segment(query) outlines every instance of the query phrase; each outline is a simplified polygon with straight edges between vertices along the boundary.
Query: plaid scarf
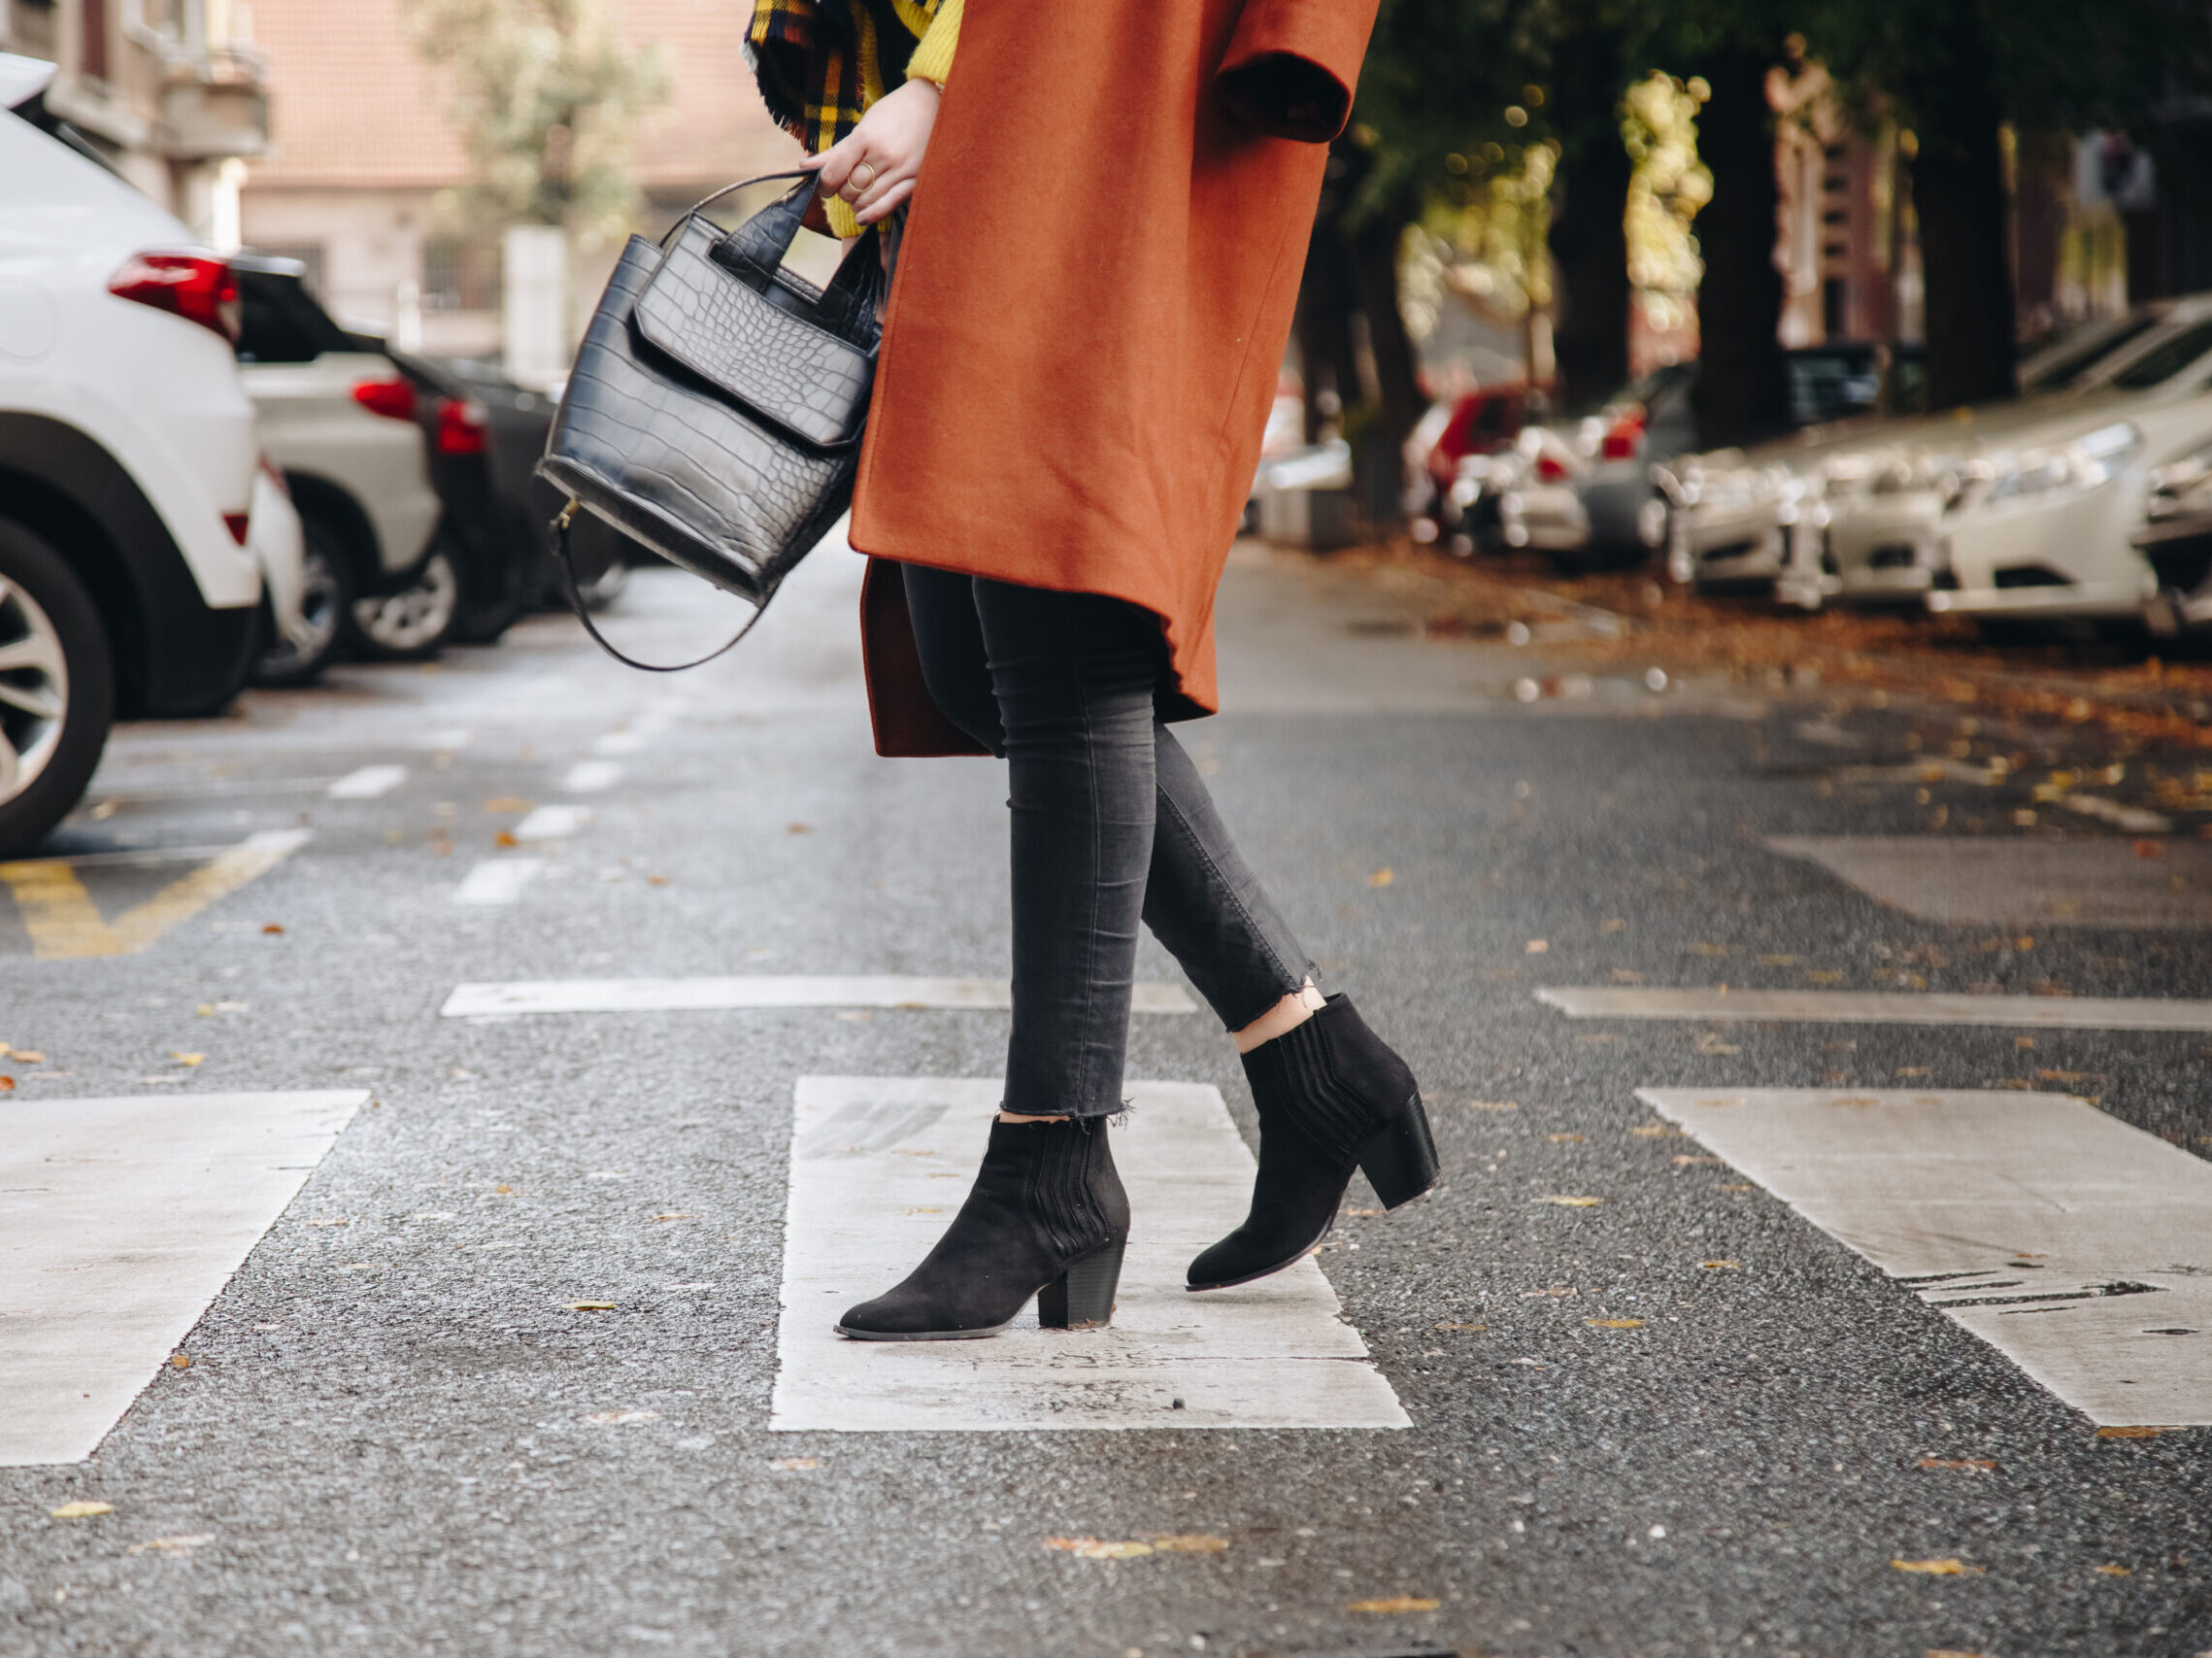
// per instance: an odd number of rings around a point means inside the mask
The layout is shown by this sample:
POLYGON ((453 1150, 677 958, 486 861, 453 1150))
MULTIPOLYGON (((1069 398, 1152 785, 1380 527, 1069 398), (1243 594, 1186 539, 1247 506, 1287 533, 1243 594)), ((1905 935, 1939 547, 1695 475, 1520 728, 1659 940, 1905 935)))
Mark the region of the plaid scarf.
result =
POLYGON ((937 10, 941 0, 754 0, 754 15, 748 38, 748 54, 771 117, 817 154, 850 133, 866 108, 904 81, 903 68, 937 10))

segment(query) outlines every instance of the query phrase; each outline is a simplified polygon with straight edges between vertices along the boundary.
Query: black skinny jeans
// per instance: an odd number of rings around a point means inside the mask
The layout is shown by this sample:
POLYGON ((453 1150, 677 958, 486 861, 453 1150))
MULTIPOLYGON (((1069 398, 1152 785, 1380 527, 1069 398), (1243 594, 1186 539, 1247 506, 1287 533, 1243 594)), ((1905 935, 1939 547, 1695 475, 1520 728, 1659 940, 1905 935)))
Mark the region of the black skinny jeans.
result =
POLYGON ((1050 592, 908 564, 903 575, 926 686, 944 714, 1008 763, 1012 820, 1013 1018, 1003 1108, 1016 1113, 1103 1115, 1119 1111, 1140 918, 1175 958, 1228 1030, 1242 1029, 1304 984, 1313 967, 1229 837, 1193 764, 1155 710, 1166 653, 1156 618, 1136 606, 1100 595, 1050 592))

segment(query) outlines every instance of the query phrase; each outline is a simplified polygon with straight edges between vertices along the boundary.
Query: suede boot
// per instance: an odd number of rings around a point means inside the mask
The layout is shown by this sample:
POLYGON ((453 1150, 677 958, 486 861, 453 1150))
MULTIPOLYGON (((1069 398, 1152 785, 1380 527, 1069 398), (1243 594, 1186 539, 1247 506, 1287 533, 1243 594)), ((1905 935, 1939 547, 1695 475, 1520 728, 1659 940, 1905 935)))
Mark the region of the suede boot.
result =
POLYGON ((1021 1124, 994 1121, 984 1164, 960 1211, 931 1252, 907 1279, 884 1295, 850 1309, 835 1328, 856 1340, 917 1340, 975 1338, 994 1335, 1013 1321, 1033 1295, 1038 1298, 1040 1322, 1048 1328, 1098 1328, 1109 1324, 1129 1223, 1128 1203, 1112 1160, 1106 1122, 1093 1117, 1021 1124))
POLYGON ((1237 1230, 1200 1254, 1188 1269, 1189 1290, 1223 1289, 1282 1270, 1317 1247, 1331 1229, 1355 1167, 1362 1168, 1387 1208, 1396 1208, 1433 1186, 1439 1167, 1417 1082, 1404 1061, 1364 1025, 1348 997, 1337 994, 1301 1025, 1249 1052, 1243 1061, 1262 1129, 1257 1176, 1249 1216, 1237 1230))

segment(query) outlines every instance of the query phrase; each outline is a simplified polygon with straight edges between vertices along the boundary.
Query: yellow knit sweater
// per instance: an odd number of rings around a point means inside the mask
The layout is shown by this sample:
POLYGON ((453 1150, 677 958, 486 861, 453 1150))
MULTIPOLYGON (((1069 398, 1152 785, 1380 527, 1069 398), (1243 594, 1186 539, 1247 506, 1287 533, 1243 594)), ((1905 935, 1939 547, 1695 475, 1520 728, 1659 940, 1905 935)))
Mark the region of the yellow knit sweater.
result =
MULTIPOLYGON (((907 80, 927 80, 942 87, 947 81, 957 42, 964 0, 942 0, 933 18, 929 20, 906 67, 907 80)), ((861 228, 851 206, 839 197, 830 197, 824 202, 826 216, 834 233, 841 238, 856 237, 861 228)), ((864 109, 885 94, 879 79, 871 74, 862 87, 864 109)), ((909 8, 901 4, 902 15, 909 8)))

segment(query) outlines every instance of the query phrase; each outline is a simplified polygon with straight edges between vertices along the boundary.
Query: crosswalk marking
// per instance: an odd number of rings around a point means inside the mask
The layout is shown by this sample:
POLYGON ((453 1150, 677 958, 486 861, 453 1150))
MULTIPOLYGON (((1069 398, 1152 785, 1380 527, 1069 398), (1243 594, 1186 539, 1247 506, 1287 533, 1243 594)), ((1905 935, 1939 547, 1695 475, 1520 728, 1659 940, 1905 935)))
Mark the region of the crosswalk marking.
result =
MULTIPOLYGON (((912 977, 885 975, 750 975, 742 976, 463 983, 453 990, 441 1011, 446 1018, 526 1013, 650 1012, 821 1007, 993 1010, 1011 1007, 1011 986, 1004 980, 912 977)), ((1178 984, 1141 981, 1133 987, 1132 1011, 1143 1014, 1189 1014, 1198 1006, 1178 984)))
POLYGON ((562 792, 575 794, 599 793, 612 789, 622 777, 625 768, 620 763, 612 760, 594 759, 577 761, 566 772, 560 784, 562 792))
POLYGON ((478 906, 505 905, 514 903, 527 885, 545 869, 545 861, 537 858, 507 858, 483 861, 474 865, 455 889, 452 897, 455 903, 478 906))
POLYGON ((0 1467, 76 1463, 89 1457, 285 1208, 367 1096, 359 1090, 50 1100, 7 1106, 7 1134, 0 1137, 0 1467))
POLYGON ((2029 928, 2065 925, 2150 930, 2212 930, 2212 841, 2157 841, 2146 858, 2130 840, 1925 835, 1770 837, 1765 844, 1773 853, 1813 863, 1875 899, 1925 920, 1957 924, 2029 928))
POLYGON ((47 860, 0 863, 0 879, 14 896, 39 960, 128 955, 143 951, 180 924, 276 866, 310 838, 309 830, 295 829, 258 831, 169 884, 161 892, 108 922, 68 862, 47 860))
POLYGON ((807 1077, 797 1083, 776 1381, 770 1425, 772 1431, 855 1432, 1199 1428, 1398 1429, 1411 1423, 1314 1261, 1240 1289, 1191 1296, 1183 1287, 1188 1260, 1244 1218, 1255 1165, 1214 1087, 1188 1083, 1131 1082, 1129 1127, 1107 1132, 1135 1217, 1111 1329, 1094 1332, 1042 1332, 1030 1308, 1005 1334, 986 1340, 899 1344, 849 1342, 831 1328, 846 1307, 891 1287, 922 1258, 957 1208, 983 1153, 1002 1086, 996 1079, 807 1077))
POLYGON ((1536 999, 1577 1019, 1685 1020, 1707 1022, 1790 1022, 2191 1032, 2212 1031, 2212 1000, 1970 995, 1966 994, 1742 990, 1721 987, 1680 988, 1548 987, 1535 992, 1536 999))
POLYGON ((361 767, 331 783, 326 791, 327 797, 334 799, 366 799, 380 797, 404 783, 408 774, 407 766, 397 764, 373 764, 361 767))
POLYGON ((2067 1096, 1998 1091, 1638 1089, 1638 1097, 1812 1222, 2004 1353, 2036 1381, 2101 1426, 2212 1425, 2212 1166, 2067 1096))
POLYGON ((592 818, 589 808, 561 804, 547 804, 534 808, 517 824, 513 831, 516 840, 525 842, 560 839, 573 835, 592 818))

